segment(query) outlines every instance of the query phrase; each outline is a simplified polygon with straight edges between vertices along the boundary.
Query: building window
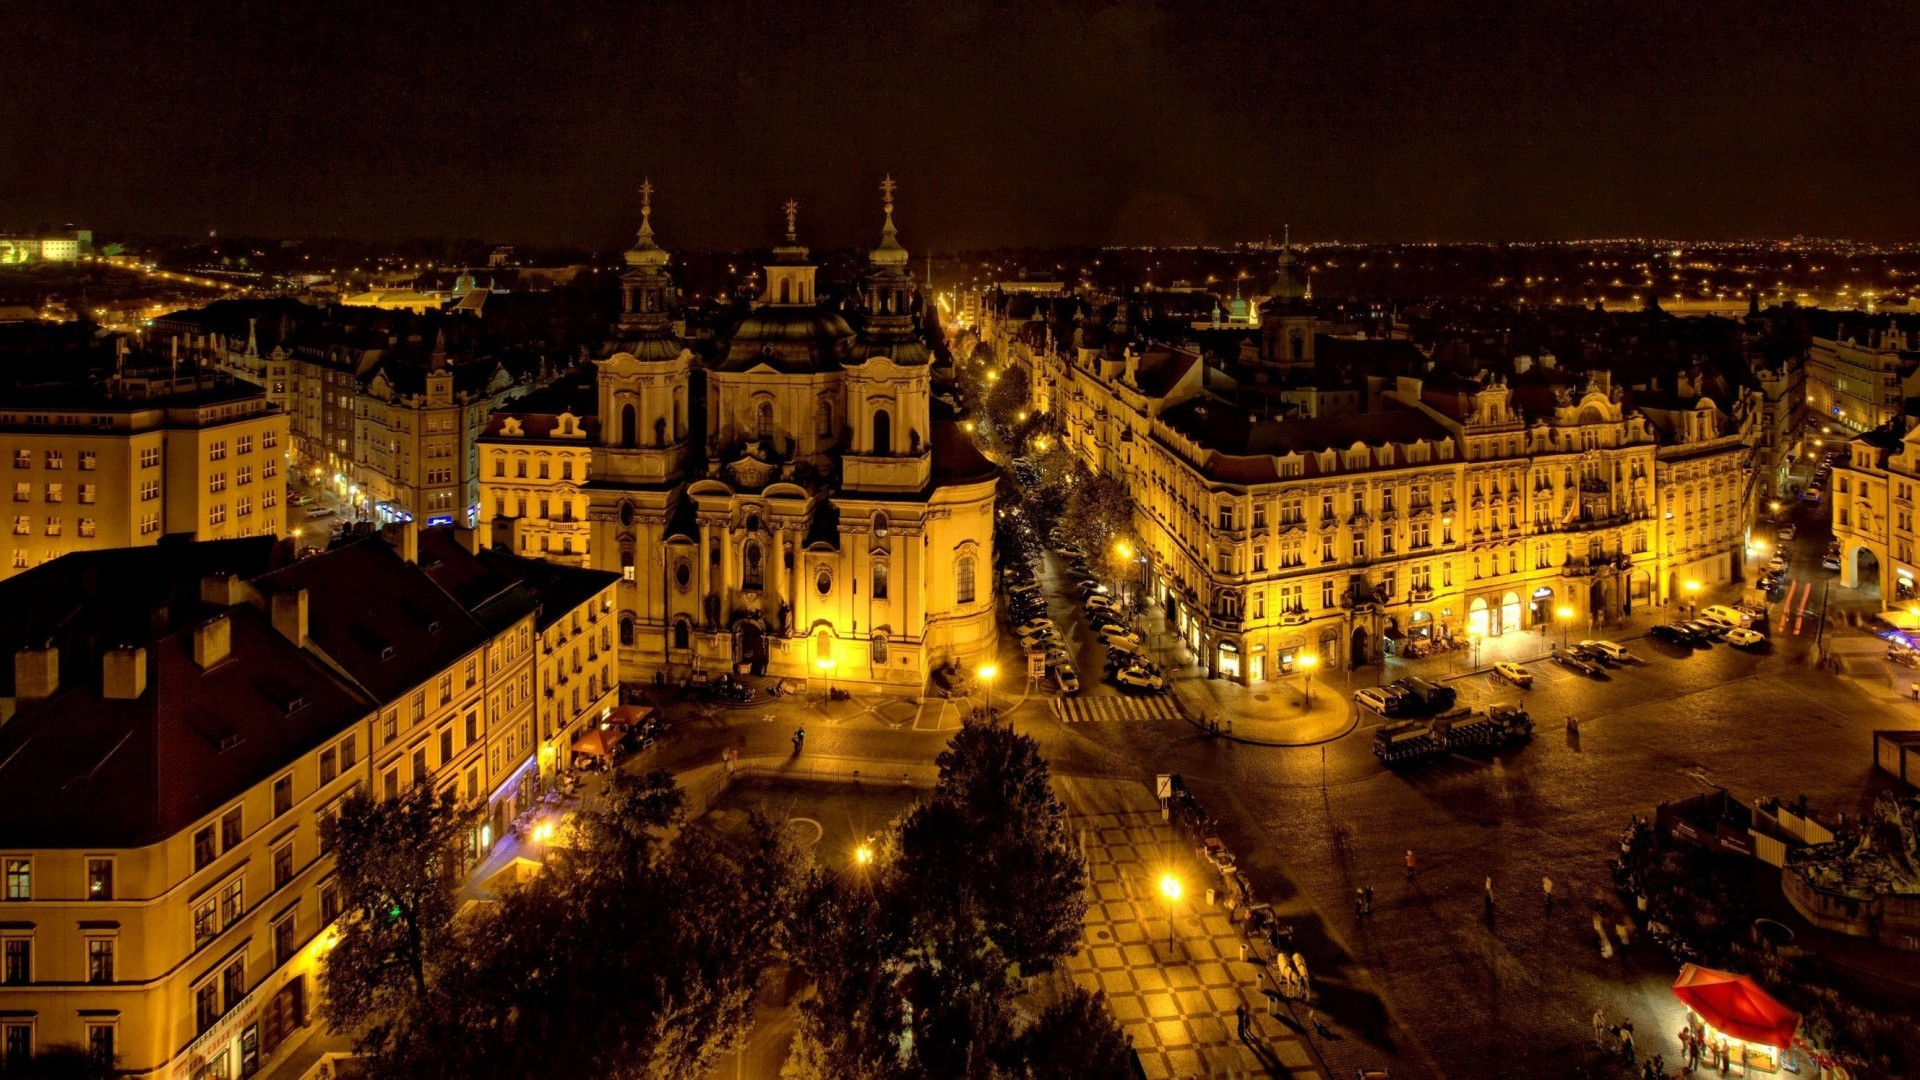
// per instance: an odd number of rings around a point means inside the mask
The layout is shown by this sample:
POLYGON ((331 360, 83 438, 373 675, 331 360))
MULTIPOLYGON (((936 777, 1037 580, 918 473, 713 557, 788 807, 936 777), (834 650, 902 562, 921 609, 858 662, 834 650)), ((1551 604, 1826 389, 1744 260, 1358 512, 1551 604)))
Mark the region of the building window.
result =
POLYGON ((97 485, 88 483, 78 484, 78 498, 80 503, 88 505, 95 504, 97 500, 97 485))
MULTIPOLYGON (((624 581, 631 582, 636 581, 636 572, 633 551, 624 549, 621 553, 621 576, 624 581)), ((676 572, 679 576, 685 577, 686 569, 684 562, 677 566, 676 572)), ((685 588, 684 580, 680 587, 685 588)))
POLYGON ((59 503, 63 501, 64 493, 64 485, 59 483, 48 483, 45 489, 45 501, 49 503, 59 503))
POLYGON ((46 520, 45 534, 49 536, 58 536, 62 534, 63 523, 61 519, 50 515, 46 520))
POLYGON ((32 487, 31 483, 22 482, 16 483, 14 491, 14 501, 19 502, 30 502, 32 497, 32 487))
POLYGON ((881 600, 888 599, 889 573, 888 564, 884 561, 876 561, 872 567, 872 588, 871 595, 872 599, 881 600))
POLYGON ((762 439, 770 439, 774 433, 774 407, 771 401, 760 401, 756 408, 756 416, 755 431, 757 436, 762 439))
POLYGON ((22 985, 32 982, 32 941, 29 937, 7 937, 0 951, 5 960, 0 966, 0 982, 10 985, 22 985))
POLYGON ((297 949, 296 926, 296 915, 290 913, 273 925, 273 945, 276 968, 286 965, 293 957, 297 949))
POLYGON ((321 916, 323 924, 331 924, 339 918, 343 910, 343 902, 338 883, 330 878, 320 889, 321 916))
POLYGON ((208 521, 210 526, 218 526, 225 523, 227 516, 227 506, 223 503, 210 506, 208 514, 208 521))
POLYGON ((103 1068, 111 1068, 115 1059, 115 1026, 111 1024, 89 1023, 87 1027, 87 1051, 89 1058, 94 1064, 103 1068))
POLYGON ((158 513, 148 513, 142 515, 139 531, 142 536, 150 535, 159 531, 158 513))
POLYGON ((193 838, 193 858, 195 871, 203 869, 214 861, 216 855, 214 826, 209 825, 197 831, 193 838))
POLYGON ((294 860, 293 843, 289 841, 275 849, 272 854, 272 871, 275 891, 285 887, 294 877, 294 860))
POLYGON ((237 438, 236 443, 237 453, 242 455, 251 453, 253 448, 253 439, 251 435, 242 435, 237 438))
POLYGON ((63 468, 64 461, 62 451, 56 450, 46 450, 45 455, 45 467, 50 470, 58 470, 63 468))
POLYGON ((888 657, 888 639, 885 633, 877 633, 872 636, 870 646, 872 664, 886 664, 888 657))
POLYGON ((242 806, 234 806, 222 816, 220 823, 222 850, 230 851, 239 846, 244 838, 242 806))
POLYGON ((87 982, 94 984, 107 984, 114 982, 114 940, 110 938, 88 938, 87 943, 87 982))
POLYGON ((220 1011, 217 982, 210 980, 194 990, 196 1031, 203 1033, 212 1027, 220 1017, 220 1011))
POLYGON ((0 1064, 10 1069, 19 1068, 23 1069, 32 1057, 32 1038, 33 1028, 31 1024, 9 1022, 0 1026, 0 1064))
POLYGON ((30 449, 18 448, 14 454, 14 468, 19 469, 30 469, 32 465, 32 455, 30 449))
POLYGON ((323 786, 335 779, 337 775, 336 752, 332 747, 322 750, 319 756, 319 766, 320 784, 323 786))
POLYGON ((100 857, 87 859, 88 900, 112 900, 114 895, 114 862, 111 858, 100 857))
POLYGON ((31 517, 25 515, 15 516, 13 531, 15 535, 31 535, 31 517))
POLYGON ((210 462, 224 460, 226 456, 226 443, 222 440, 209 443, 208 458, 210 462))
POLYGON ((262 433, 262 447, 265 449, 272 449, 277 447, 277 432, 270 430, 262 433))
POLYGON ((350 734, 339 745, 340 768, 343 773, 354 767, 357 761, 357 748, 356 739, 350 734))
POLYGON ((141 450, 140 457, 140 466, 144 468, 157 467, 159 463, 159 449, 155 447, 146 447, 141 450))
MULTIPOLYGON (((673 628, 673 648, 680 650, 690 649, 690 624, 684 619, 675 620, 673 628)), ((630 620, 623 622, 623 627, 630 627, 630 620)))
POLYGON ((962 604, 972 603, 975 599, 975 562, 973 556, 962 556, 957 560, 955 570, 956 602, 962 604))
POLYGON ((453 675, 449 672, 442 674, 439 678, 437 687, 438 691, 439 702, 442 706, 453 699, 453 675))
POLYGON ((292 808, 293 800, 293 780, 290 773, 277 779, 272 786, 273 816, 277 817, 286 813, 292 808))

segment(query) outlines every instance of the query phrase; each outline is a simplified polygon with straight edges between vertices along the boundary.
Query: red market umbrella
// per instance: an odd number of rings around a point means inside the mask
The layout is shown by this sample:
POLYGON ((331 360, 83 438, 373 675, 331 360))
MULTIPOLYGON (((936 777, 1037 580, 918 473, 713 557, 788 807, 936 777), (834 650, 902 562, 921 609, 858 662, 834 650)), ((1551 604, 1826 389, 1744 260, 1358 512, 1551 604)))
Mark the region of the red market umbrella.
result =
POLYGON ((573 742, 572 751, 577 754, 588 754, 610 759, 614 756, 607 734, 598 728, 586 732, 573 742))
POLYGON ((1750 1043, 1780 1048, 1789 1046, 1802 1018, 1769 995, 1749 977, 1702 967, 1690 963, 1684 965, 1673 987, 1673 992, 1712 1028, 1730 1037, 1750 1043))

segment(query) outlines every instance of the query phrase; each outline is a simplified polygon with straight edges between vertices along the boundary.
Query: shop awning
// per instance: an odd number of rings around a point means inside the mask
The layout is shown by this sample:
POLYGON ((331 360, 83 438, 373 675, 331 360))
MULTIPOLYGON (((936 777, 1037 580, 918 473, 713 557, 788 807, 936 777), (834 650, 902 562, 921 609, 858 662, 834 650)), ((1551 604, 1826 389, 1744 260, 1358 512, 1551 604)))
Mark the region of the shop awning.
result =
POLYGON ((1690 963, 1684 965, 1673 987, 1674 993, 1712 1028, 1730 1037, 1750 1043, 1779 1048, 1789 1047, 1802 1017, 1770 996, 1749 977, 1702 967, 1690 963))
POLYGON ((577 754, 588 754, 610 759, 614 756, 611 741, 606 732, 596 728, 586 732, 576 739, 572 745, 572 751, 577 754))
POLYGON ((1920 610, 1910 608, 1906 609, 1884 609, 1879 614, 1879 619, 1899 630, 1910 633, 1920 631, 1920 610))

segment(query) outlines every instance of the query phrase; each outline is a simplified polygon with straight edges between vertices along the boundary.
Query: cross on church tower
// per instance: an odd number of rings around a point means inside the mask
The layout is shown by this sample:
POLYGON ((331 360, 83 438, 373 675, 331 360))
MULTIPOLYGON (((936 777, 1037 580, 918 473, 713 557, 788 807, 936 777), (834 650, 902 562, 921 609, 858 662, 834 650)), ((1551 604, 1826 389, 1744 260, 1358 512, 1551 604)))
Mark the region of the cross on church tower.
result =
POLYGON ((883 180, 880 186, 883 194, 883 207, 886 213, 890 217, 894 204, 893 196, 897 186, 889 174, 883 180))
POLYGON ((799 205, 796 201, 790 198, 785 204, 784 208, 787 221, 787 239, 794 242, 797 238, 797 213, 799 205))
POLYGON ((650 213, 650 199, 653 188, 649 179, 644 179, 638 190, 642 197, 642 206, 643 214, 650 213))

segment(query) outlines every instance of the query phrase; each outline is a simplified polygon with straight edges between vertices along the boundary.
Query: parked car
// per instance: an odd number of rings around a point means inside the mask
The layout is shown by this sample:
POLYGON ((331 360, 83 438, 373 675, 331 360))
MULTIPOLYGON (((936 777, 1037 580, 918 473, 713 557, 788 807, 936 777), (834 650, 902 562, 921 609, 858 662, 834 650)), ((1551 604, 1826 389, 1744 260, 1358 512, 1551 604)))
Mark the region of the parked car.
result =
POLYGON ((1732 646, 1742 648, 1754 648, 1764 643, 1767 639, 1766 635, 1753 629, 1741 627, 1728 630, 1725 641, 1732 646))
POLYGON ((1013 632, 1018 636, 1025 637, 1037 634, 1043 630, 1050 632, 1057 632, 1052 620, 1044 618, 1037 618, 1029 621, 1015 627, 1013 632))
POLYGON ((1671 644, 1690 646, 1696 642, 1697 636, 1684 625, 1679 623, 1659 624, 1652 627, 1649 632, 1652 637, 1671 644))
POLYGON ((1113 645, 1121 641, 1126 641, 1129 645, 1138 646, 1144 642, 1144 636, 1137 631, 1131 630, 1124 627, 1110 625, 1099 628, 1095 633, 1104 644, 1113 645))
POLYGON ((1563 666, 1580 674, 1590 677, 1597 677, 1603 674, 1603 669, 1593 656, 1577 648, 1565 649, 1555 646, 1552 653, 1552 658, 1563 666))
POLYGON ((305 514, 310 520, 333 515, 334 511, 325 505, 317 503, 306 508, 305 514))
POLYGON ((1707 619, 1693 619, 1682 624, 1695 635, 1697 639, 1705 641, 1718 641, 1724 638, 1727 631, 1734 628, 1727 624, 1707 619))
POLYGON ((1127 621, 1114 613, 1103 609, 1099 609, 1088 613, 1086 620, 1090 629, 1096 632, 1106 627, 1112 626, 1124 629, 1128 628, 1127 621))
POLYGON ((1790 541, 1794 539, 1797 531, 1797 526, 1793 523, 1789 522, 1778 529, 1777 534, 1778 539, 1782 541, 1790 541))
POLYGON ((1063 557, 1074 559, 1084 559, 1086 553, 1077 548, 1066 546, 1055 548, 1057 554, 1063 557))
POLYGON ((1609 640, 1584 640, 1579 643, 1581 649, 1598 655, 1601 659, 1617 663, 1624 663, 1630 658, 1630 654, 1624 646, 1609 640))
POLYGON ((1140 654, 1138 650, 1130 645, 1122 643, 1107 646, 1105 666, 1111 671, 1120 667, 1133 666, 1146 662, 1145 657, 1140 654))
POLYGON ((1808 488, 1800 494, 1799 498, 1803 501, 1817 504, 1822 500, 1823 494, 1822 487, 1815 485, 1808 488))
POLYGON ((1829 554, 1824 556, 1821 562, 1822 569, 1837 571, 1842 568, 1841 560, 1837 554, 1829 554))
POLYGON ((1397 696, 1390 696, 1384 687, 1367 687, 1354 692, 1353 699, 1356 704, 1384 716, 1392 715, 1396 710, 1397 696))
POLYGON ((1073 694, 1078 693, 1081 687, 1080 681, 1076 671, 1070 664, 1062 664, 1054 667, 1053 676, 1062 693, 1073 694))
POLYGON ((1533 674, 1520 664, 1511 662, 1499 662, 1494 665, 1494 672, 1495 676, 1503 679, 1517 687, 1526 688, 1531 687, 1534 680, 1533 674))
POLYGON ((1727 605, 1713 605, 1704 609, 1701 613, 1702 618, 1709 618, 1724 622, 1735 627, 1750 627, 1756 620, 1752 614, 1727 605))
POLYGON ((1046 629, 1033 634, 1019 637, 1019 641, 1023 649, 1028 652, 1039 651, 1049 644, 1058 640, 1056 632, 1050 629, 1046 629))
POLYGON ((1130 667, 1121 669, 1115 673, 1114 680, 1121 689, 1137 692, 1160 692, 1165 690, 1165 680, 1161 675, 1130 667))
POLYGON ((1096 594, 1085 598, 1085 606, 1089 611, 1097 609, 1109 609, 1113 607, 1113 602, 1111 598, 1103 594, 1096 594))

